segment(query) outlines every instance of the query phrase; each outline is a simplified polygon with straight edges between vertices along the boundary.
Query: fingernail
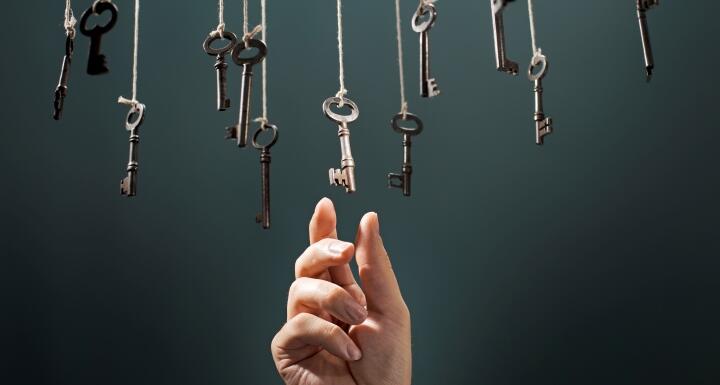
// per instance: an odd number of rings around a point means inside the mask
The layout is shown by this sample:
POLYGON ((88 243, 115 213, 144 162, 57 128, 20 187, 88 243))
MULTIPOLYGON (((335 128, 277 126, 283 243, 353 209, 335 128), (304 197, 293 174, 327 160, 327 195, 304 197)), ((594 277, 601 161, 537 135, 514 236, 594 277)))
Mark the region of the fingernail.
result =
POLYGON ((348 356, 349 356, 352 361, 356 361, 360 359, 362 356, 362 354, 358 347, 351 343, 352 344, 348 344, 347 349, 348 356))
POLYGON ((354 302, 346 304, 346 310, 349 316, 351 321, 353 321, 353 324, 358 324, 363 322, 367 318, 368 314, 366 309, 358 304, 354 302))
POLYGON ((331 243, 330 243, 328 247, 328 252, 333 255, 338 256, 342 255, 350 246, 352 244, 345 242, 339 241, 335 241, 331 243))

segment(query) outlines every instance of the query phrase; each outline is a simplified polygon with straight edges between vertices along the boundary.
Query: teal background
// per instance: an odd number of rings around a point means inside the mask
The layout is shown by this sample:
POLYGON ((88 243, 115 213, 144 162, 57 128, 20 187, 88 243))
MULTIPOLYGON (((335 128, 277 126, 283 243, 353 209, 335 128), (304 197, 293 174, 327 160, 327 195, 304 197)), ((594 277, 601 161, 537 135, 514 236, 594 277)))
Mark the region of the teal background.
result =
MULTIPOLYGON (((390 129, 389 120, 399 109, 393 1, 344 1, 347 88, 362 114, 351 128, 359 191, 351 196, 327 185, 327 169, 340 164, 336 127, 321 114, 321 102, 337 91, 335 1, 268 1, 270 118, 281 131, 272 162, 273 226, 266 232, 253 222, 259 206, 259 154, 253 149, 240 150, 224 139, 224 127, 236 121, 236 110, 215 113, 214 59, 201 51, 201 42, 217 22, 215 1, 143 1, 141 11, 139 99, 149 108, 141 133, 139 197, 128 200, 117 189, 127 161, 126 107, 114 103, 118 95, 129 97, 132 42, 132 1, 117 0, 122 18, 102 42, 112 73, 96 78, 85 74, 89 39, 79 35, 63 121, 51 120, 51 104, 63 50, 63 2, 6 2, 4 16, 0 160, 4 167, 0 201, 0 277, 2 384, 280 384, 269 353, 269 341, 285 320, 285 302, 295 259, 307 245, 307 222, 317 200, 328 195, 337 204, 340 237, 351 241, 363 212, 378 211, 383 233, 413 318, 414 384, 720 384, 720 261, 717 103, 718 1, 666 1, 647 14, 657 66, 654 81, 646 85, 634 1, 536 1, 538 39, 552 66, 545 80, 545 111, 554 118, 556 131, 542 148, 534 145, 531 84, 524 75, 512 78, 495 71, 489 1, 438 1, 439 20, 431 32, 432 69, 443 95, 426 101, 417 96, 417 38, 407 23, 417 3, 403 0, 402 11, 410 110, 424 119, 426 129, 414 142, 414 194, 411 200, 385 188, 385 175, 401 167, 401 137, 390 129)), ((531 55, 526 2, 513 2, 505 14, 508 56, 525 68, 531 55)), ((227 29, 240 32, 242 13, 240 0, 226 4, 227 29)), ((235 108, 239 99, 239 69, 230 69, 230 90, 235 108)), ((251 24, 259 22, 258 1, 252 1, 251 24)), ((78 17, 91 1, 73 1, 78 17)), ((259 82, 252 108, 259 112, 259 82)))

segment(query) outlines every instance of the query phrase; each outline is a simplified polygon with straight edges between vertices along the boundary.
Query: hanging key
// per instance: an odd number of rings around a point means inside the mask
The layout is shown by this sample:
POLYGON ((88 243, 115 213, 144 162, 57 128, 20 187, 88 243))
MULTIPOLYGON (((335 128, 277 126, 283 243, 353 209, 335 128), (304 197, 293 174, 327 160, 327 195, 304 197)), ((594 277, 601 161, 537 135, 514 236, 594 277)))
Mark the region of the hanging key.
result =
POLYGON ((82 15, 80 23, 80 29, 81 33, 91 38, 87 71, 91 75, 97 75, 107 73, 109 70, 107 66, 105 55, 101 54, 101 46, 102 36, 113 28, 117 21, 118 11, 117 7, 110 1, 106 0, 96 0, 89 9, 86 10, 82 15), (86 26, 91 15, 99 16, 106 11, 111 13, 110 20, 106 25, 102 26, 97 25, 92 29, 88 30, 86 26))
POLYGON ((532 58, 528 71, 528 76, 530 80, 534 82, 535 110, 534 115, 536 139, 536 144, 541 145, 544 143, 544 137, 552 132, 552 118, 544 116, 542 96, 543 93, 542 80, 547 73, 549 65, 546 57, 539 52, 532 58))
POLYGON ((203 48, 206 53, 212 56, 216 56, 215 66, 217 77, 217 111, 223 111, 230 107, 230 100, 227 96, 227 69, 228 65, 226 62, 225 57, 228 52, 231 52, 237 43, 237 38, 235 34, 227 31, 223 31, 221 36, 217 31, 213 31, 205 40, 203 44, 203 48), (213 48, 211 43, 223 39, 229 41, 226 46, 218 48, 213 48))
POLYGON ((64 104, 64 100, 67 95, 67 87, 74 48, 74 37, 66 36, 65 53, 63 60, 60 78, 54 93, 53 114, 53 119, 60 120, 64 104))
POLYGON ((266 123, 262 123, 260 128, 254 134, 252 142, 253 147, 260 151, 261 174, 262 192, 262 212, 256 215, 256 222, 261 224, 264 229, 270 229, 270 167, 271 159, 270 148, 274 146, 278 139, 278 130, 276 126, 266 123), (266 132, 271 132, 272 136, 270 140, 267 144, 262 145, 258 143, 259 136, 266 132))
POLYGON ((241 86, 239 117, 237 124, 226 128, 226 139, 236 139, 238 147, 245 147, 247 143, 250 116, 249 112, 252 83, 252 66, 259 63, 264 59, 267 54, 267 48, 263 41, 255 39, 249 39, 245 42, 239 40, 232 51, 232 59, 235 64, 243 67, 241 86), (254 49, 255 53, 254 56, 248 57, 240 56, 246 50, 250 51, 254 49))
POLYGON ((518 64, 506 58, 506 53, 503 20, 503 12, 506 4, 515 0, 490 0, 493 21, 494 35, 494 41, 496 57, 496 66, 497 70, 513 75, 517 75, 519 70, 518 64))
POLYGON ((391 125, 393 130, 403 135, 403 155, 402 174, 389 173, 387 177, 389 188, 397 188, 402 189, 404 196, 411 196, 411 177, 412 173, 411 156, 412 137, 421 133, 423 129, 423 122, 415 115, 406 112, 404 117, 402 113, 396 115, 391 121, 391 125), (415 128, 402 126, 400 122, 414 122, 415 128))
POLYGON ((646 74, 646 80, 649 82, 651 78, 654 67, 654 60, 650 40, 645 12, 653 7, 659 5, 659 0, 636 0, 637 15, 639 23, 640 31, 642 42, 646 74))
POLYGON ((440 91, 435 79, 430 77, 430 65, 429 42, 429 31, 433 26, 437 17, 437 11, 435 7, 432 3, 423 3, 413 16, 411 24, 414 31, 420 34, 420 88, 422 97, 433 97, 439 95, 440 91))
POLYGON ((351 151, 350 138, 350 131, 347 124, 355 121, 359 116, 359 111, 357 105, 351 99, 336 97, 330 97, 324 101, 323 106, 324 114, 332 121, 338 124, 338 133, 341 149, 341 169, 329 169, 329 179, 331 185, 340 186, 345 188, 347 193, 352 193, 356 191, 356 184, 354 172, 355 164, 351 151), (347 107, 351 110, 349 115, 341 115, 330 110, 334 106, 339 107, 342 105, 347 107))
POLYGON ((138 160, 139 128, 143 122, 145 117, 145 105, 138 103, 130 108, 126 120, 126 128, 129 133, 129 161, 127 167, 127 176, 121 182, 121 194, 131 197, 136 195, 137 177, 138 169, 139 165, 138 160))

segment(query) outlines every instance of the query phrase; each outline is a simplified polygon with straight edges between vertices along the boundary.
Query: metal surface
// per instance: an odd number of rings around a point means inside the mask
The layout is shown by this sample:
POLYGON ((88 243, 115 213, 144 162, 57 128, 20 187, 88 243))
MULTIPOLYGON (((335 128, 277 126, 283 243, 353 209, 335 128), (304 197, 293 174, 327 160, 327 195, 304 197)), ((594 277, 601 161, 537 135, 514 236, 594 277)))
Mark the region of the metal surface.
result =
POLYGON ((536 144, 541 145, 544 143, 544 136, 552 133, 552 118, 544 116, 542 96, 543 93, 542 80, 547 73, 549 66, 547 59, 543 54, 533 56, 528 71, 528 78, 534 82, 535 110, 534 115, 536 140, 536 144))
POLYGON ((61 118, 64 105, 64 100, 67 95, 67 87, 74 48, 74 39, 69 36, 66 37, 65 51, 59 81, 54 93, 53 112, 53 119, 58 120, 61 118))
POLYGON ((433 97, 439 95, 440 91, 435 78, 431 78, 430 71, 429 36, 429 31, 434 24, 437 17, 437 11, 434 5, 430 3, 424 3, 416 12, 413 16, 411 24, 414 31, 420 34, 420 93, 422 97, 433 97))
POLYGON ((114 3, 106 0, 97 0, 81 15, 80 26, 80 30, 82 34, 90 37, 91 41, 88 60, 87 73, 91 75, 97 75, 107 73, 109 70, 107 66, 105 55, 100 53, 101 48, 102 36, 113 28, 117 22, 118 10, 114 3), (105 26, 96 25, 93 29, 87 30, 87 24, 90 16, 94 15, 98 16, 108 10, 112 14, 109 21, 105 26))
POLYGON ((232 59, 235 64, 243 67, 241 85, 240 104, 238 122, 236 125, 226 128, 227 134, 226 139, 236 139, 238 147, 245 147, 247 143, 250 117, 249 113, 252 84, 252 66, 261 62, 267 54, 267 47, 262 41, 255 39, 248 39, 244 44, 240 40, 232 50, 232 59), (254 48, 256 50, 255 55, 251 57, 241 57, 240 55, 245 49, 249 50, 254 48))
POLYGON ((356 184, 354 172, 355 164, 351 151, 350 136, 350 131, 347 124, 355 121, 359 116, 359 110, 356 104, 348 98, 330 97, 323 102, 323 110, 326 117, 338 125, 338 133, 341 149, 341 169, 329 169, 329 178, 330 184, 344 187, 347 193, 352 193, 356 191, 356 184), (350 115, 341 115, 330 110, 334 106, 339 107, 341 103, 351 109, 350 115))
POLYGON ((217 111, 223 111, 230 107, 230 100, 227 96, 227 69, 228 65, 225 59, 226 54, 234 49, 237 44, 238 39, 234 33, 227 31, 223 31, 222 35, 218 34, 217 31, 212 31, 205 40, 203 44, 204 51, 208 54, 216 57, 215 67, 217 76, 217 111), (229 41, 227 45, 219 48, 212 48, 212 43, 221 39, 229 41))
POLYGON ((139 103, 131 107, 126 119, 126 128, 129 133, 129 159, 127 167, 127 176, 120 182, 121 194, 130 197, 135 196, 137 189, 138 158, 139 128, 143 122, 145 117, 145 106, 139 103))
POLYGON ((402 114, 395 115, 391 121, 391 125, 394 131, 403 134, 403 161, 401 174, 391 173, 387 174, 388 184, 388 188, 397 188, 402 190, 404 196, 411 196, 411 179, 412 171, 411 158, 412 136, 419 135, 423 129, 423 122, 415 115, 406 112, 405 116, 402 114), (402 121, 407 122, 413 122, 415 127, 408 127, 400 125, 402 121))
POLYGON ((515 0, 490 0, 493 21, 494 39, 496 58, 496 66, 497 70, 513 75, 517 75, 519 70, 518 64, 506 58, 505 38, 504 35, 503 16, 503 12, 507 4, 515 0))
POLYGON ((278 139, 278 131, 277 126, 270 124, 264 123, 255 133, 252 140, 252 146, 260 151, 261 175, 262 197, 262 212, 256 215, 256 222, 261 224, 264 229, 270 229, 270 167, 271 159, 270 148, 274 146, 278 139), (272 134, 271 140, 266 144, 259 144, 258 139, 261 134, 270 131, 272 134))
POLYGON ((653 7, 659 5, 659 0, 636 0, 636 7, 643 49, 644 60, 646 73, 646 80, 650 82, 654 68, 654 60, 650 40, 646 16, 645 12, 653 7))

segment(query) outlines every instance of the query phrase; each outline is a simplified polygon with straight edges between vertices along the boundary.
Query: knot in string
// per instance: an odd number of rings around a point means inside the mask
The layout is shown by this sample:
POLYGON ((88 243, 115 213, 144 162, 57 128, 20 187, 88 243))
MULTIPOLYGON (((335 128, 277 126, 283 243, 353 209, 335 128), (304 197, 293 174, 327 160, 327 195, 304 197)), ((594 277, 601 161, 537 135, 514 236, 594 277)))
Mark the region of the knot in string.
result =
POLYGON ((71 4, 70 0, 66 0, 65 19, 64 23, 64 27, 66 31, 66 36, 71 39, 75 39, 75 25, 77 24, 77 20, 74 16, 73 12, 71 8, 71 4))
POLYGON ((263 30, 263 29, 262 25, 256 25, 253 29, 245 33, 244 34, 242 39, 246 47, 247 47, 247 42, 251 39, 257 34, 263 30))

